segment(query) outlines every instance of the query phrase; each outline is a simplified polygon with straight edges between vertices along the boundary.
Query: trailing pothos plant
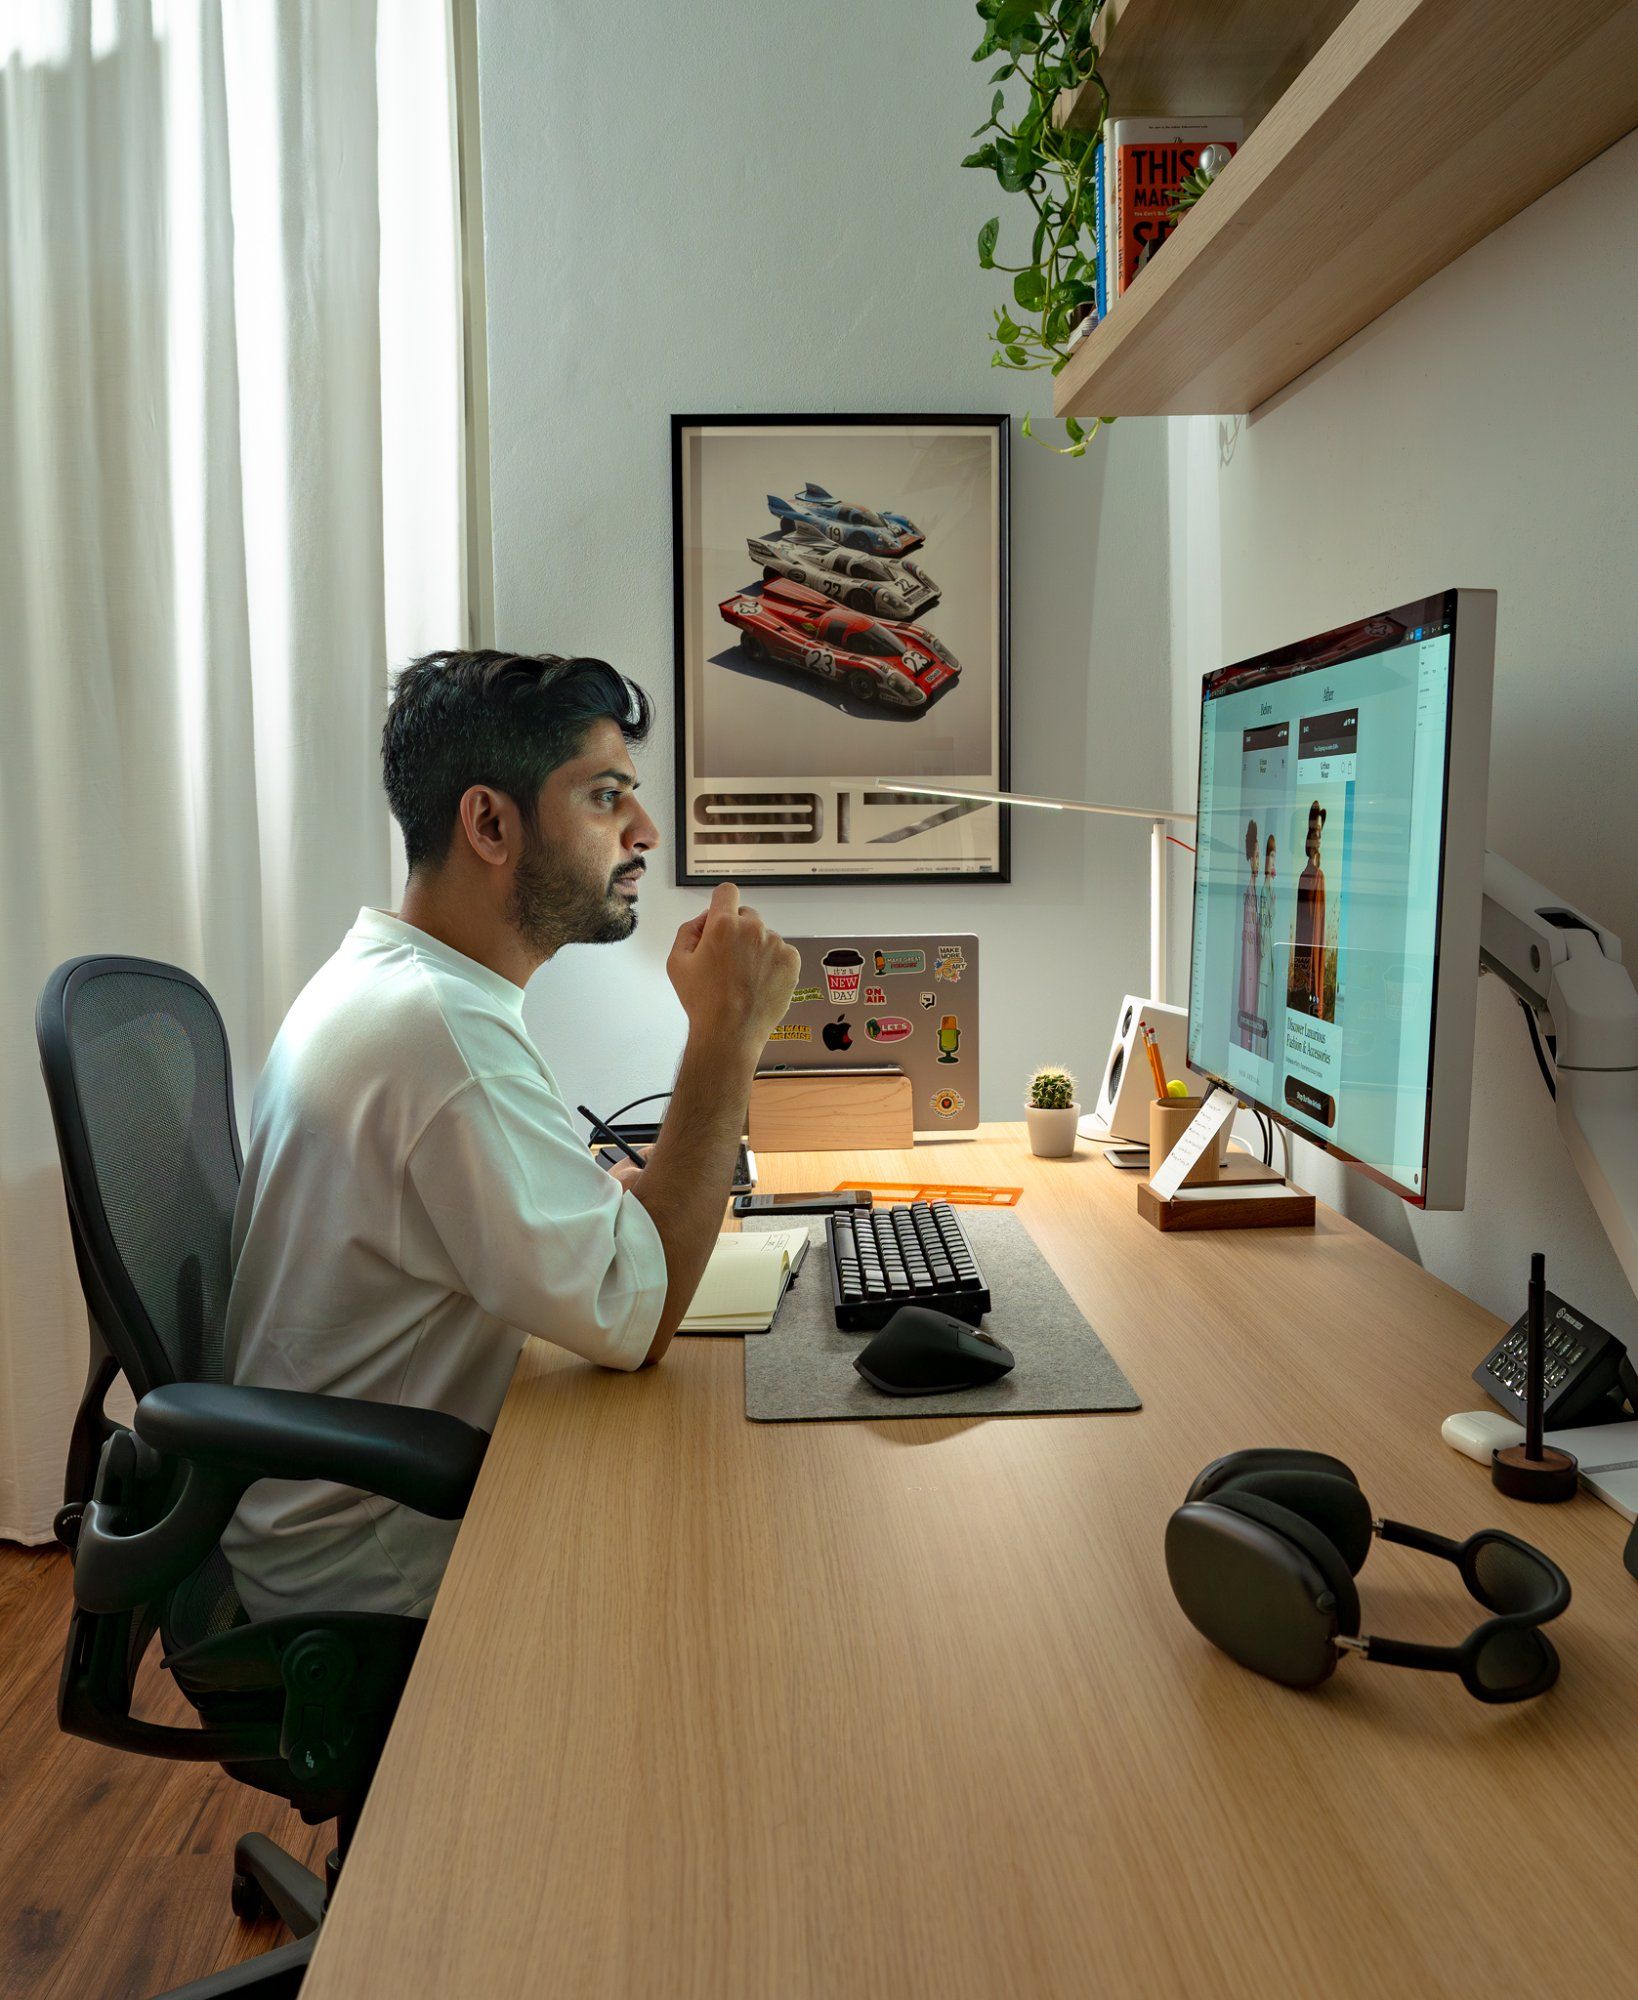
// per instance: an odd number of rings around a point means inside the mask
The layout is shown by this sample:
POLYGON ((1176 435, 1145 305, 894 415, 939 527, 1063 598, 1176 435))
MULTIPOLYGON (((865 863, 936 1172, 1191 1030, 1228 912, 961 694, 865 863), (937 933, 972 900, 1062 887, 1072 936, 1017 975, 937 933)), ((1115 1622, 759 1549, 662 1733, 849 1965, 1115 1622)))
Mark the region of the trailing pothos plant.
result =
MULTIPOLYGON (((1075 330, 1094 312, 1098 243, 1093 158, 1108 110, 1108 96, 1097 71, 1091 28, 1105 0, 976 0, 985 32, 972 60, 999 58, 989 119, 972 135, 983 142, 961 165, 994 173, 1004 192, 1027 198, 1035 218, 1027 263, 1002 263, 995 257, 1001 218, 993 216, 978 232, 979 265, 1012 274, 1012 306, 995 312, 993 367, 1058 374, 1070 358, 1075 330), (1100 98, 1093 123, 1068 132, 1055 127, 1051 116, 1060 91, 1077 87, 1091 79, 1100 98), (1008 118, 1006 84, 1021 78, 1027 94, 1016 118, 1008 118)), ((1105 418, 1087 422, 1065 419, 1066 445, 1049 447, 1068 457, 1081 457, 1105 418)), ((1025 436, 1036 437, 1027 413, 1022 426, 1025 436)))

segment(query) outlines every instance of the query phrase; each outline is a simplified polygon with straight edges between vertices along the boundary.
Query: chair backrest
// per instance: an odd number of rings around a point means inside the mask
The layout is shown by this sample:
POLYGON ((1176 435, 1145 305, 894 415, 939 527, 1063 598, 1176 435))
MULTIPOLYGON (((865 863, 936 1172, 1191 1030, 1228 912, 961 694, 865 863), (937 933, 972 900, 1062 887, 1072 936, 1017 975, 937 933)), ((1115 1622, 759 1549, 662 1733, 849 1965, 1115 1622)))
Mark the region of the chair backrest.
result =
POLYGON ((223 1380, 223 1343, 231 1268, 231 1229, 242 1166, 225 1029, 208 991, 190 975, 170 965, 128 957, 93 956, 70 960, 53 973, 40 998, 36 1024, 43 1073, 54 1120, 81 1278, 97 1329, 138 1397, 167 1382, 223 1380))

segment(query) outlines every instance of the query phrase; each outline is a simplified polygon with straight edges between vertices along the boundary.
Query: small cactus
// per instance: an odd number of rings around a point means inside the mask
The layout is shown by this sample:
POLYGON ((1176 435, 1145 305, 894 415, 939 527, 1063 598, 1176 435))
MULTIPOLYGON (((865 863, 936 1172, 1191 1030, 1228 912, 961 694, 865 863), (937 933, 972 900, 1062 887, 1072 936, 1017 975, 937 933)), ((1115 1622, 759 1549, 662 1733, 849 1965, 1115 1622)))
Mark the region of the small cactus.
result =
POLYGON ((1035 1071, 1030 1078, 1028 1103, 1036 1108, 1049 1109, 1068 1109, 1075 1101, 1076 1082, 1073 1076, 1065 1067, 1043 1066, 1035 1071))

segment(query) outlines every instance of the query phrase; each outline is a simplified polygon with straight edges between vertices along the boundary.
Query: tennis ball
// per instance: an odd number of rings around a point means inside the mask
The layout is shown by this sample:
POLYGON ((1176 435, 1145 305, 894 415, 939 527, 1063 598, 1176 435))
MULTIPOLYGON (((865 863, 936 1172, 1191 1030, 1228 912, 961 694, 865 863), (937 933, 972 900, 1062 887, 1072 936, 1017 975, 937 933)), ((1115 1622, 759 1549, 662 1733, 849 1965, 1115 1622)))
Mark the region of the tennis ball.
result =
POLYGON ((1167 1084, 1167 1093, 1170 1098, 1186 1098, 1189 1093, 1187 1084, 1179 1079, 1172 1079, 1167 1084))

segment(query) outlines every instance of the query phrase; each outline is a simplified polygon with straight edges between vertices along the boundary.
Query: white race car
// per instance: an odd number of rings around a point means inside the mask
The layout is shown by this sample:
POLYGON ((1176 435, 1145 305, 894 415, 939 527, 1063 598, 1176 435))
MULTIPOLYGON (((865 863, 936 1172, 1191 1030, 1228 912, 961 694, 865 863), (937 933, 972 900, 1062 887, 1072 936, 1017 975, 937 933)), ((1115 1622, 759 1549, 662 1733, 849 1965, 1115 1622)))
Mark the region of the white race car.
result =
POLYGON ((795 582, 859 612, 899 621, 911 620, 932 609, 940 601, 940 587, 915 563, 833 545, 820 530, 800 521, 784 534, 747 538, 750 557, 762 566, 765 581, 781 578, 795 582))

